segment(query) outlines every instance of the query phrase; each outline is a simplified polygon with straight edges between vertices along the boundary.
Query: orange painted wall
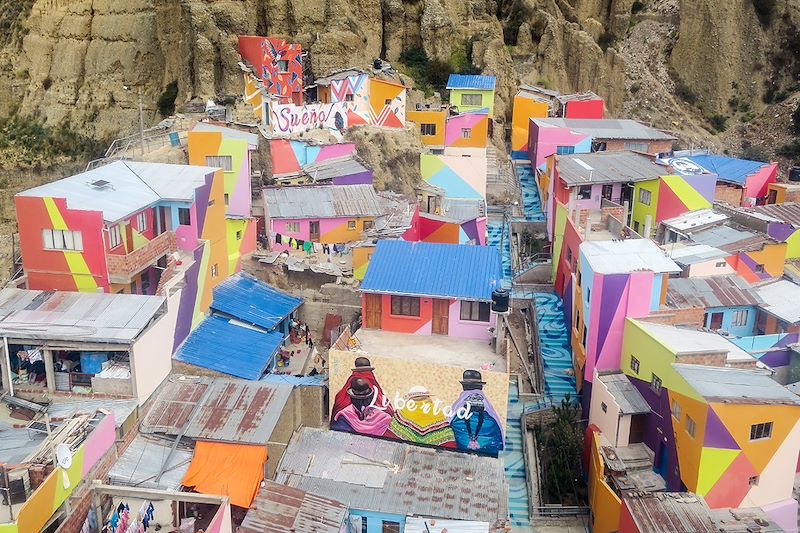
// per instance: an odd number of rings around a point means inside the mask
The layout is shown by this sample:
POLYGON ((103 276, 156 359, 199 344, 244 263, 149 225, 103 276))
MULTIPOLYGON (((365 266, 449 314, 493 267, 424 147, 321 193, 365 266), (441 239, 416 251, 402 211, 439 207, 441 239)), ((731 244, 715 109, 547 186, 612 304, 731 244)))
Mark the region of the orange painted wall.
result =
POLYGON ((419 131, 421 124, 435 124, 436 128, 436 135, 427 135, 421 136, 422 143, 428 146, 444 146, 445 142, 445 111, 408 111, 406 115, 408 119, 416 124, 419 131))
MULTIPOLYGON (((391 314, 391 295, 385 294, 381 296, 382 313, 381 322, 381 329, 388 331, 412 334, 417 332, 424 333, 426 328, 428 333, 430 333, 430 325, 432 317, 432 298, 420 298, 420 317, 415 317, 397 316, 391 314)), ((362 310, 365 298, 362 294, 362 310)))
POLYGON ((669 395, 670 402, 676 402, 680 405, 681 419, 678 423, 673 416, 672 421, 676 447, 682 481, 690 491, 695 492, 697 488, 701 457, 704 439, 704 433, 708 411, 708 405, 703 402, 693 399, 670 390, 669 395), (690 436, 686 429, 687 425, 687 416, 690 416, 695 423, 696 428, 694 437, 690 436))
POLYGON ((321 222, 321 228, 320 243, 332 244, 352 242, 360 239, 360 235, 364 228, 364 222, 369 222, 374 220, 373 216, 372 217, 356 218, 356 228, 352 230, 348 229, 348 225, 346 221, 332 228, 325 226, 324 221, 321 222))
POLYGON ((205 310, 210 306, 212 299, 212 289, 229 276, 227 249, 224 194, 224 174, 222 169, 215 171, 209 197, 208 205, 200 238, 209 241, 211 245, 208 264, 206 268, 206 281, 200 301, 200 309, 205 310), (217 265, 217 275, 212 278, 211 271, 213 265, 217 265))
MULTIPOLYGON (((470 137, 468 138, 458 135, 455 136, 452 141, 446 140, 447 147, 458 148, 486 148, 488 140, 488 128, 489 120, 488 115, 483 115, 470 129, 470 137)), ((458 121, 459 117, 451 117, 449 121, 458 121)), ((465 119, 468 117, 462 117, 465 119)))
POLYGON ((515 96, 513 103, 512 122, 512 151, 525 151, 528 147, 528 129, 530 118, 546 118, 548 115, 548 104, 520 96, 515 96))
POLYGON ((621 501, 604 479, 604 463, 599 451, 600 445, 599 433, 594 432, 591 437, 592 441, 588 478, 589 504, 594 518, 590 524, 592 533, 611 533, 617 531, 620 518, 621 501))

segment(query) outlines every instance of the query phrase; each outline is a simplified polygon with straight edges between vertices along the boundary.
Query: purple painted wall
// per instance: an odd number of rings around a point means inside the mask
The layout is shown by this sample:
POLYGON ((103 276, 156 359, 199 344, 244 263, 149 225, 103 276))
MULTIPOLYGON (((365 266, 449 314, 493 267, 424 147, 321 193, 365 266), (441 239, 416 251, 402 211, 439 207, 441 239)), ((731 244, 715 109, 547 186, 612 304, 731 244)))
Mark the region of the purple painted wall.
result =
POLYGON ((363 172, 349 175, 335 176, 332 181, 333 185, 342 185, 365 184, 373 184, 373 172, 370 170, 363 172))

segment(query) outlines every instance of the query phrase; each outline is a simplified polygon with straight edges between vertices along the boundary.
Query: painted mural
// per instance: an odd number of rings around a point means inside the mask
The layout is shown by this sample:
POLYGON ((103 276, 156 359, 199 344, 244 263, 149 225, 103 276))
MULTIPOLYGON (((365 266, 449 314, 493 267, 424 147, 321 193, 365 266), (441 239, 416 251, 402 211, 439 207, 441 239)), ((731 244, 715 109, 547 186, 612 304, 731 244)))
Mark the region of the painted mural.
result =
POLYGON ((239 51, 242 58, 253 66, 264 87, 269 94, 279 97, 281 102, 293 102, 297 104, 302 102, 303 69, 302 60, 302 45, 289 43, 282 39, 254 36, 239 36, 239 51))
POLYGON ((330 429, 461 451, 497 455, 504 447, 506 399, 508 392, 508 381, 505 373, 453 367, 374 356, 366 357, 347 351, 332 349, 330 353, 330 388, 335 392, 330 407, 330 429))
POLYGON ((417 209, 412 219, 410 228, 401 236, 406 241, 457 244, 467 244, 486 245, 486 216, 462 222, 455 221, 426 213, 422 213, 417 209))
POLYGON ((291 174, 299 172, 307 165, 318 163, 326 160, 355 154, 355 143, 346 143, 323 145, 312 144, 304 141, 281 139, 271 139, 269 143, 272 160, 272 167, 273 175, 278 176, 285 174, 291 174))
POLYGON ((448 148, 455 149, 485 149, 487 145, 489 118, 487 114, 475 113, 467 113, 454 116, 447 117, 445 125, 445 140, 446 154, 448 148))
POLYGON ((698 174, 696 175, 676 175, 664 176, 658 179, 636 183, 634 188, 632 212, 632 221, 635 227, 644 228, 649 214, 653 234, 661 221, 682 215, 688 212, 712 207, 716 186, 716 176, 712 174, 698 174), (642 202, 643 198, 647 198, 647 202, 642 202))
POLYGON ((336 90, 332 82, 332 103, 299 105, 287 104, 274 105, 270 116, 273 132, 280 135, 286 135, 298 133, 315 128, 323 128, 337 131, 360 125, 368 125, 392 128, 401 128, 405 126, 406 101, 406 87, 396 83, 370 78, 365 75, 360 75, 338 80, 343 84, 348 83, 346 88, 336 90), (345 100, 338 100, 333 96, 336 92, 345 100), (352 77, 358 81, 348 82, 352 77), (353 98, 345 98, 348 93, 353 98))
POLYGON ((260 121, 264 121, 268 107, 262 93, 263 84, 250 73, 243 73, 244 85, 244 99, 253 109, 254 116, 260 121))
POLYGON ((450 156, 446 155, 420 154, 420 169, 422 177, 428 183, 444 190, 446 197, 464 199, 486 199, 487 164, 485 158, 450 156))
POLYGON ((92 469, 114 445, 116 437, 115 421, 113 413, 108 413, 99 423, 74 453, 70 467, 66 469, 59 467, 52 471, 15 513, 17 521, 0 525, 0 533, 24 533, 40 531, 45 527, 52 516, 83 481, 89 481, 89 475, 92 469))

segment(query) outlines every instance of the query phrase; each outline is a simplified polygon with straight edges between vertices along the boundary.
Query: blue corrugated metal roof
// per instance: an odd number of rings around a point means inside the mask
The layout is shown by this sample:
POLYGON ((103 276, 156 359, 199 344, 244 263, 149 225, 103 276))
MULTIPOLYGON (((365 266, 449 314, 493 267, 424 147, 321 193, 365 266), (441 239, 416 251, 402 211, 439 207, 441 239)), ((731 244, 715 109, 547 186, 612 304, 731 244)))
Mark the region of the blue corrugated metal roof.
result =
POLYGON ((717 175, 719 180, 740 185, 744 185, 747 177, 756 173, 768 163, 713 155, 694 155, 685 158, 699 165, 708 171, 717 175))
POLYGON ((310 376, 298 376, 282 374, 265 374, 259 381, 263 383, 276 384, 288 384, 294 387, 313 386, 320 387, 328 385, 328 381, 326 376, 322 374, 318 374, 310 376))
POLYGON ((360 289, 365 292, 453 298, 472 300, 491 301, 492 291, 499 287, 502 276, 500 256, 496 247, 429 243, 398 240, 383 240, 378 242, 360 289))
POLYGON ((302 299, 290 296, 245 273, 240 273, 225 280, 214 289, 211 307, 213 311, 231 316, 239 320, 267 329, 273 328, 300 306, 302 299))
POLYGON ((174 356, 175 360, 244 379, 257 380, 264 374, 283 341, 283 336, 275 331, 267 333, 248 327, 238 325, 228 319, 216 315, 207 318, 192 332, 178 349, 174 356))
POLYGON ((487 90, 494 90, 496 80, 495 76, 472 75, 450 74, 446 88, 449 89, 464 89, 487 90))

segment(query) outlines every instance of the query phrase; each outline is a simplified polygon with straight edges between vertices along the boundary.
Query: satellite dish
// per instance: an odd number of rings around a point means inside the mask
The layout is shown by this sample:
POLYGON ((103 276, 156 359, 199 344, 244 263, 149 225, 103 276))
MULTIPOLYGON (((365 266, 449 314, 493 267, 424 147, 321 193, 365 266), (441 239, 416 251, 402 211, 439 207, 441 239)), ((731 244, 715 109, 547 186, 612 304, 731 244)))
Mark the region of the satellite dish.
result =
POLYGON ((59 443, 56 448, 56 461, 58 466, 62 468, 62 482, 65 490, 69 488, 71 484, 67 471, 72 466, 72 452, 69 446, 64 443, 59 443))

